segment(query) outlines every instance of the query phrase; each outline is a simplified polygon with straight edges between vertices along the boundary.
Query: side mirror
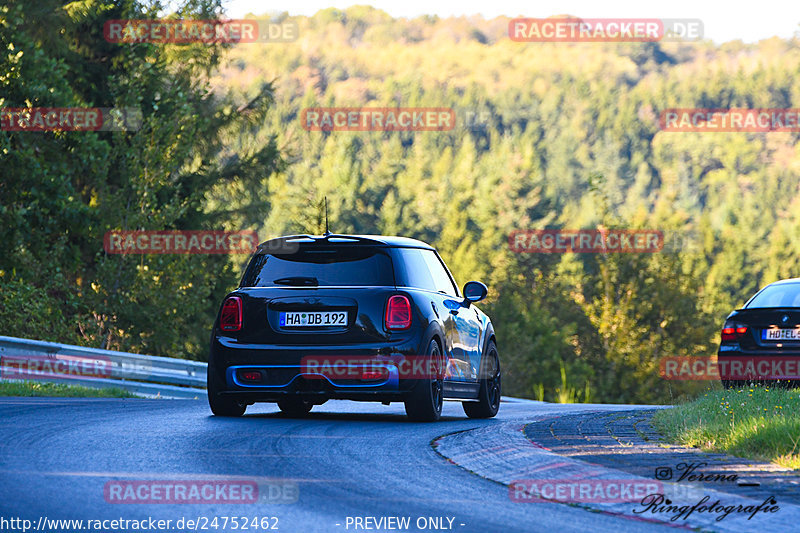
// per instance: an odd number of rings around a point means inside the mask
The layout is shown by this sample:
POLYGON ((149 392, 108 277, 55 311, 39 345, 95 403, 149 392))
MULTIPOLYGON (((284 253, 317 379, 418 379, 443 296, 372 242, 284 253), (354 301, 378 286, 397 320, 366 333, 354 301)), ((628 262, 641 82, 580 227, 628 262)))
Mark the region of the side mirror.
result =
POLYGON ((476 281, 471 281, 466 283, 463 289, 463 293, 465 298, 465 303, 474 303, 482 300, 488 295, 488 288, 483 283, 476 281))

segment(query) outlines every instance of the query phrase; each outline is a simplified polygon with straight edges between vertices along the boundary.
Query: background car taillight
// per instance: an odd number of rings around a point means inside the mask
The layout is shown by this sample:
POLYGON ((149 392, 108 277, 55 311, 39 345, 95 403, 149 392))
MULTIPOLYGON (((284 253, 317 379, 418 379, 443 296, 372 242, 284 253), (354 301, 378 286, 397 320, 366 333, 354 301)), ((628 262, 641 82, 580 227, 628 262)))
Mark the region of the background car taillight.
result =
POLYGON ((748 328, 746 325, 730 321, 726 321, 721 332, 721 339, 723 342, 730 341, 737 341, 746 335, 748 328))
POLYGON ((242 301, 240 297, 233 296, 226 299, 223 305, 220 318, 220 329, 227 332, 231 332, 240 331, 242 327, 242 301))
POLYGON ((389 330, 402 330, 410 328, 411 324, 411 306, 407 297, 402 295, 395 295, 390 297, 387 303, 385 315, 385 328, 389 330))

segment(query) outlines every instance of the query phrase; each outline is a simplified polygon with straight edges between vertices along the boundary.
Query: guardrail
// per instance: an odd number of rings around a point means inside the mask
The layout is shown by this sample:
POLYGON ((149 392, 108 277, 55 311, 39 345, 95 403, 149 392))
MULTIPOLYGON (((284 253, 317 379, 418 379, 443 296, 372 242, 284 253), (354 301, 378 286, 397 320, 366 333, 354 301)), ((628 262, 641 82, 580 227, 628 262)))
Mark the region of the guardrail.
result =
POLYGON ((32 380, 77 385, 98 388, 121 388, 136 394, 169 398, 202 398, 206 396, 206 363, 172 358, 151 356, 11 337, 0 336, 0 379, 16 381, 21 380, 32 380))

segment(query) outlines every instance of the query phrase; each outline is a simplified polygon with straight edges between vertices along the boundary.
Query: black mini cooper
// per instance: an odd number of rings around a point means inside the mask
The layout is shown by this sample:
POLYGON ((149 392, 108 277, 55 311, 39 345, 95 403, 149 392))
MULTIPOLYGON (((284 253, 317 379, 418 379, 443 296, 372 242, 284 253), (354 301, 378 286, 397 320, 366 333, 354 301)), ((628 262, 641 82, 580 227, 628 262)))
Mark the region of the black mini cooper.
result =
POLYGON ((492 418, 498 411, 501 394, 501 372, 494 331, 490 319, 473 304, 487 297, 487 287, 478 281, 467 282, 462 293, 434 247, 410 238, 327 234, 322 236, 301 235, 282 237, 261 244, 247 266, 239 287, 225 297, 213 328, 207 378, 209 404, 215 416, 240 416, 254 402, 276 402, 282 411, 298 417, 330 399, 389 402, 403 401, 409 418, 422 422, 440 419, 443 399, 462 401, 467 417, 492 418))

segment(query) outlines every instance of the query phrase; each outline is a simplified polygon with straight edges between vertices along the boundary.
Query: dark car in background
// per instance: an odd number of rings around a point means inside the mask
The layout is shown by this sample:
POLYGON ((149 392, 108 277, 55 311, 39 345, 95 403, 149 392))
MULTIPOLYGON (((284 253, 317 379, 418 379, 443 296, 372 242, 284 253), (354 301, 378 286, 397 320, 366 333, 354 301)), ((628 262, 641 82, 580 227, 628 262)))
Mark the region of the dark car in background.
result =
POLYGON ((432 421, 440 419, 443 399, 461 401, 468 417, 489 418, 498 412, 501 390, 500 363, 492 321, 474 305, 488 295, 485 284, 469 281, 461 292, 436 250, 421 241, 399 237, 324 234, 287 236, 262 243, 248 264, 238 288, 225 297, 213 328, 208 368, 208 401, 215 416, 241 416, 249 404, 275 401, 283 412, 299 417, 330 398, 389 403, 402 401, 411 420, 432 421))
POLYGON ((718 353, 721 381, 726 388, 742 386, 747 382, 776 382, 792 385, 797 382, 796 369, 800 351, 800 277, 777 281, 764 287, 748 300, 741 309, 734 310, 727 318, 721 332, 721 341, 718 353))

